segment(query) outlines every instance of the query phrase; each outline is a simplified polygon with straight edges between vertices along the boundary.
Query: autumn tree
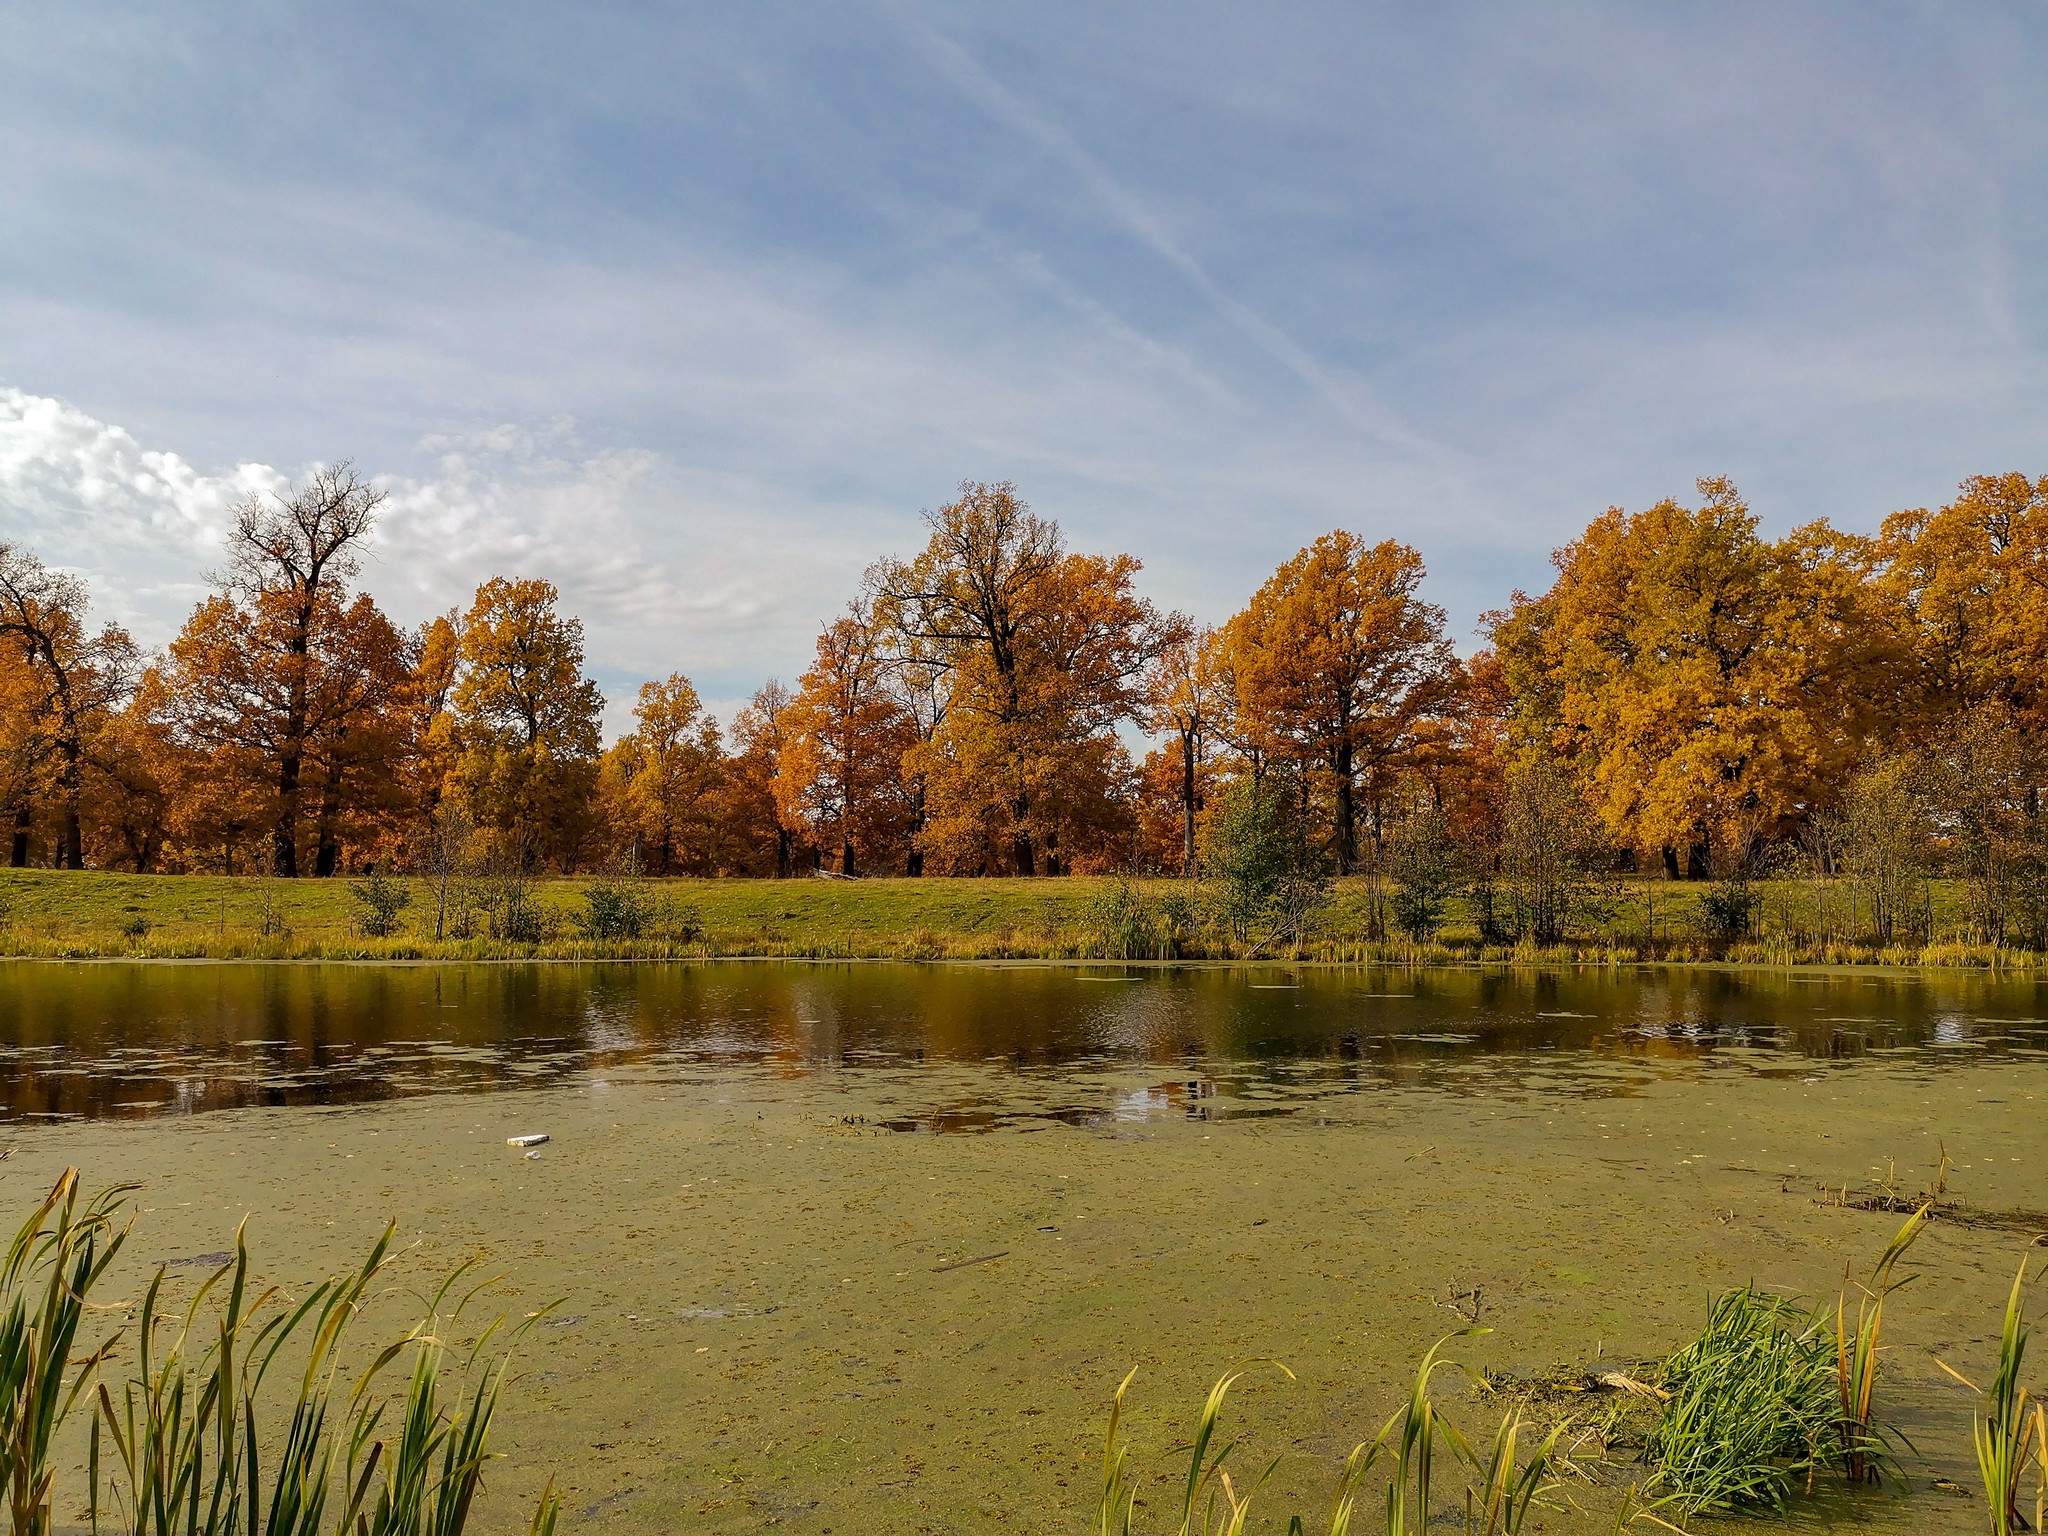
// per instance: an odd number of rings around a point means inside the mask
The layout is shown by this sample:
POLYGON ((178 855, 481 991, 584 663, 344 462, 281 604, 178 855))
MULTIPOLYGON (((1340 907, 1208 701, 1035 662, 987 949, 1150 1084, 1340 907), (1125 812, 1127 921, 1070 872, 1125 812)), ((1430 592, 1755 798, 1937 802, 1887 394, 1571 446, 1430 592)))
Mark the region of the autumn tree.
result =
POLYGON ((770 679, 733 718, 733 754, 728 758, 723 821, 736 856, 734 862, 746 872, 766 872, 778 879, 788 878, 794 870, 799 827, 786 818, 775 792, 790 734, 792 697, 780 680, 770 679))
POLYGON ((424 622, 409 639, 410 668, 401 703, 407 717, 405 736, 408 752, 403 764, 407 795, 421 833, 428 834, 450 784, 460 752, 454 697, 461 661, 461 614, 455 609, 424 622))
POLYGON ((1884 695, 1885 637, 1873 614, 1866 542, 1814 523, 1773 544, 1759 537, 1756 520, 1727 479, 1706 479, 1697 509, 1668 500, 1633 516, 1613 507, 1553 558, 1559 578, 1541 599, 1517 595, 1511 610, 1489 617, 1492 636, 1518 703, 1518 723, 1534 742, 1578 761, 1609 834, 1619 843, 1661 850, 1668 874, 1678 875, 1678 849, 1687 849, 1687 874, 1705 875, 1712 845, 1754 825, 1788 828, 1829 798, 1861 751, 1884 695))
POLYGON ((636 728, 605 753, 600 773, 617 831, 635 852, 635 863, 656 875, 706 869, 715 797, 725 762, 718 725, 704 710, 690 679, 677 672, 664 681, 642 684, 634 712, 636 728))
POLYGON ((826 627, 817 640, 815 663, 802 677, 787 716, 788 734, 774 788, 785 817, 809 826, 814 847, 835 849, 840 874, 856 875, 860 862, 883 856, 903 845, 912 808, 904 784, 904 759, 919 738, 914 718, 889 685, 890 661, 882 649, 882 639, 864 603, 856 602, 849 614, 826 627))
POLYGON ((1204 628, 1170 638, 1143 676, 1147 727, 1170 737, 1171 765, 1180 815, 1180 873, 1191 879, 1198 873, 1197 828, 1204 808, 1213 752, 1220 724, 1228 715, 1231 698, 1221 663, 1223 641, 1214 629, 1204 628))
POLYGON ((480 586, 461 626, 453 704, 462 746, 457 775, 478 823, 497 832, 522 866, 546 856, 573 867, 590 824, 604 699, 595 682, 585 676, 582 622, 557 613, 558 590, 547 581, 493 578, 480 586))
MULTIPOLYGON (((325 629, 351 613, 343 588, 360 570, 361 553, 385 494, 362 481, 346 461, 315 473, 307 484, 270 497, 253 496, 236 507, 227 540, 227 565, 217 578, 222 594, 196 616, 187 656, 212 643, 210 659, 235 677, 230 689, 253 708, 246 728, 238 728, 219 707, 197 710, 200 731, 244 750, 257 750, 274 781, 273 870, 284 877, 298 874, 304 771, 315 734, 338 725, 335 664, 349 664, 325 629), (219 646, 241 642, 255 650, 240 663, 219 646)), ((193 680, 210 685, 216 676, 204 667, 193 680)))
POLYGON ((963 484, 959 499, 927 515, 931 539, 915 561, 882 564, 871 577, 878 622, 948 674, 948 713, 943 727, 920 757, 935 804, 924 842, 950 841, 956 860, 978 858, 981 847, 1001 846, 1013 874, 1027 875, 1059 868, 1059 778, 1065 768, 1088 769, 1101 755, 1086 744, 1140 713, 1142 669, 1186 623, 1158 612, 1131 589, 1140 562, 1130 556, 1100 557, 1068 553, 1057 525, 1032 514, 1009 484, 963 484))
POLYGON ((2027 730, 2039 734, 2048 724, 2048 507, 2048 479, 2010 473, 1972 477, 1961 484, 1956 499, 1933 513, 1920 509, 1887 518, 1872 549, 1878 591, 1887 606, 1880 621, 1905 644, 1908 662, 1896 700, 1887 700, 1890 715, 1916 740, 1925 739, 1954 714, 1994 701, 2009 709, 2027 730))
POLYGON ((1224 628, 1236 693, 1237 730, 1260 749, 1327 774, 1332 793, 1335 852, 1341 872, 1357 867, 1359 795, 1363 788, 1379 836, 1381 800, 1417 744, 1419 730, 1450 694, 1457 671, 1440 608, 1418 597, 1424 564, 1414 549, 1391 540, 1372 545, 1340 530, 1321 537, 1278 569, 1224 628))
POLYGON ((109 625, 92 635, 86 626, 87 592, 79 578, 51 571, 31 552, 0 542, 0 646, 12 649, 26 669, 14 679, 14 688, 27 692, 26 740, 46 742, 54 761, 51 782, 58 809, 56 861, 58 868, 84 868, 81 804, 90 745, 133 683, 138 651, 123 629, 109 625))
POLYGON ((23 650, 16 646, 0 646, 0 811, 4 811, 10 842, 9 866, 19 868, 29 864, 37 804, 41 795, 49 753, 47 701, 23 650))

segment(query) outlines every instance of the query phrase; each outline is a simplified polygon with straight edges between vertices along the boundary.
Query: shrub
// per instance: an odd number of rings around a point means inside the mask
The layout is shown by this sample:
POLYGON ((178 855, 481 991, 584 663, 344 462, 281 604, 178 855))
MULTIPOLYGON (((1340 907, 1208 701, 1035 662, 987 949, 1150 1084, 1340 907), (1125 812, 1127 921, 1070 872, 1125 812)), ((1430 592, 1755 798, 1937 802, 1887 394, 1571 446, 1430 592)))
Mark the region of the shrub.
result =
POLYGON ((356 924, 364 935, 377 938, 389 937, 399 930, 401 913, 412 903, 412 892, 405 884, 373 869, 366 876, 350 883, 350 892, 357 904, 356 924))
POLYGON ((1204 868, 1214 883, 1217 917, 1231 939, 1255 954, 1276 943, 1298 941, 1327 901, 1330 875, 1326 858, 1309 841, 1295 809, 1298 798, 1287 781, 1271 773, 1263 782, 1247 778, 1233 783, 1221 797, 1204 842, 1204 868))
POLYGON ((653 926, 656 913, 655 901, 629 863, 619 870, 594 879, 584 890, 585 910, 574 918, 578 931, 588 940, 638 940, 653 926))

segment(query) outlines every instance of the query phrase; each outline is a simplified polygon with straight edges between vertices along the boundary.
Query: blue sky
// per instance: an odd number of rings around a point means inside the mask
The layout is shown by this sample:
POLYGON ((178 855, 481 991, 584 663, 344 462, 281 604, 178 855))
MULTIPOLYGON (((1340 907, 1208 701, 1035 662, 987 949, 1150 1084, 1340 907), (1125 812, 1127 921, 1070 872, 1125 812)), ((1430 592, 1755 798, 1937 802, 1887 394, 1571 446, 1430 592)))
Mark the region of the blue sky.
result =
POLYGON ((228 503, 316 462, 351 457, 392 491, 371 585, 395 616, 415 622, 495 573, 549 576, 588 625, 594 668, 621 707, 639 679, 682 669, 727 704, 771 674, 792 677, 870 559, 918 544, 918 517, 964 478, 1010 479, 1081 548, 1133 550, 1158 601, 1220 620, 1281 558, 1336 525, 1417 544, 1460 640, 1513 587, 1545 584, 1548 552, 1610 503, 1637 507, 1727 472, 1774 531, 1820 515, 1861 530, 1982 470, 2045 470, 2048 13, 2027 5, 522 5, 23 5, 0 11, 0 532, 90 576, 105 610, 160 643, 192 605, 228 503))

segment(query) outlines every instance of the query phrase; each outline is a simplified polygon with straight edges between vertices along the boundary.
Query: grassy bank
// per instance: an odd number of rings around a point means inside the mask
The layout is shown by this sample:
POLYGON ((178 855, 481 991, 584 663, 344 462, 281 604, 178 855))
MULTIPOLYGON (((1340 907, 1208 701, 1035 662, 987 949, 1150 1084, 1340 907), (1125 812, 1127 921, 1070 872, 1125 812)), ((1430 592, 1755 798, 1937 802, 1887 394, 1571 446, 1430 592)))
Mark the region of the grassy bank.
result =
MULTIPOLYGON (((388 937, 369 937, 351 881, 0 871, 0 955, 51 958, 409 959, 593 959, 738 957, 935 959, 1244 958, 1220 933, 1201 925, 1135 954, 1105 926, 1102 910, 1119 881, 1081 878, 1026 880, 676 880, 644 882, 650 918, 635 940, 590 938, 581 928, 595 881, 541 880, 530 889, 540 937, 529 943, 475 936, 435 938, 436 897, 425 881, 400 882, 411 896, 388 937)), ((2048 955, 1969 943, 1944 915, 1956 893, 1933 889, 1935 942, 1880 946, 1855 938, 1848 893, 1801 880, 1761 883, 1753 934, 1735 943, 1713 936, 1700 908, 1704 887, 1648 879, 1620 885, 1599 920, 1582 922, 1570 943, 1542 949, 1482 942, 1472 914, 1454 904, 1443 930, 1426 943, 1372 939, 1371 896, 1363 881, 1344 879, 1302 943, 1259 952, 1257 958, 1339 962, 1448 963, 1695 963, 1923 966, 2021 971, 2048 969, 2048 955)), ((1196 900, 1185 882, 1156 879, 1131 886, 1145 904, 1196 900)))

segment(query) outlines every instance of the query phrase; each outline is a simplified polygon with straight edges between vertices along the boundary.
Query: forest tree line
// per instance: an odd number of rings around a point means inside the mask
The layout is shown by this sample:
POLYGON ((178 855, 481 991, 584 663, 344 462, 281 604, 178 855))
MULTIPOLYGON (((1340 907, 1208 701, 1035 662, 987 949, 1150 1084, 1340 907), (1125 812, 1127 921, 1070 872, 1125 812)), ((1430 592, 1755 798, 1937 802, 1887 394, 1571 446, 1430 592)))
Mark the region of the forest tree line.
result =
POLYGON ((971 484, 927 518, 929 541, 912 559, 878 561, 792 686, 769 681, 722 731, 683 672, 641 686, 628 735, 602 744, 603 695, 586 672, 582 629, 547 581, 492 577, 467 606, 404 630, 359 585, 382 494, 344 465, 236 509, 211 592, 159 654, 89 619, 86 587, 16 544, 0 544, 0 807, 12 865, 299 875, 426 868, 457 842, 473 856, 568 873, 629 865, 656 875, 1195 873, 1207 825, 1232 785, 1257 786, 1334 872, 1376 871, 1425 847, 1497 867, 1535 804, 1608 866, 1698 879, 1796 847, 1826 862, 1861 857, 1887 838, 1910 869, 1939 856, 1990 890, 2046 867, 2039 789, 2048 724, 2048 477, 1977 476, 1940 510, 1899 512, 1868 536, 1813 523, 1771 541, 1727 480, 1701 480, 1697 504, 1607 511, 1554 557, 1555 581, 1485 616, 1477 654, 1459 657, 1414 547, 1333 531, 1279 566, 1226 623, 1205 626, 1142 596, 1136 557, 1077 553, 1006 484, 971 484))

